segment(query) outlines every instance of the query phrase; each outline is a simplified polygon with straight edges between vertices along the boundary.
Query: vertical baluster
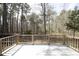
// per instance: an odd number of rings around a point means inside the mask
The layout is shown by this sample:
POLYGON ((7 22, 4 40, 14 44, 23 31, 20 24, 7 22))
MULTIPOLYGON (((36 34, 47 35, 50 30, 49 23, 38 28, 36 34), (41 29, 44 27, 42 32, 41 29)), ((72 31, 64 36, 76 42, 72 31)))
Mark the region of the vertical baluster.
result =
POLYGON ((11 36, 12 44, 13 46, 13 38, 11 36))
POLYGON ((7 47, 8 43, 7 45, 7 38, 3 39, 5 40, 4 43, 5 41, 4 45, 5 44, 4 48, 7 47))
POLYGON ((75 40, 75 50, 76 48, 76 38, 75 40))
POLYGON ((2 46, 2 52, 3 50, 3 38, 1 42, 2 46))
POLYGON ((14 43, 14 39, 15 38, 11 37, 13 41, 13 45, 14 43))
POLYGON ((10 38, 10 45, 12 45, 12 38, 10 38))
POLYGON ((65 35, 65 45, 67 45, 67 37, 65 35))
POLYGON ((68 46, 70 46, 69 43, 69 39, 71 38, 68 38, 68 46))
POLYGON ((10 46, 11 46, 10 41, 11 38, 8 38, 9 42, 8 41, 9 45, 10 46))
POLYGON ((72 46, 72 37, 71 39, 71 48, 72 46))
POLYGON ((75 47, 75 38, 74 40, 74 49, 75 47))
POLYGON ((22 38, 24 43, 24 36, 22 38))
POLYGON ((15 37, 12 36, 13 40, 13 44, 15 44, 16 40, 15 42, 15 37))
POLYGON ((67 47, 69 45, 68 42, 69 37, 68 39, 67 37, 67 47))
POLYGON ((70 39, 70 48, 71 46, 71 37, 70 39))
POLYGON ((68 37, 66 37, 66 44, 68 47, 68 37))
POLYGON ((10 45, 12 45, 12 38, 10 38, 10 45))
POLYGON ((16 36, 13 36, 14 40, 14 45, 16 42, 16 36))
POLYGON ((8 37, 8 46, 10 46, 10 37, 8 37))
POLYGON ((68 40, 68 44, 67 44, 69 47, 69 37, 68 40))
POLYGON ((34 35, 32 35, 32 44, 34 44, 34 35))
POLYGON ((4 43, 5 43, 3 38, 2 41, 2 52, 4 49, 4 43))
POLYGON ((77 40, 77 52, 78 50, 78 38, 77 40))
POLYGON ((69 39, 69 48, 70 46, 70 37, 69 39))
POLYGON ((8 38, 6 38, 6 43, 7 43, 6 47, 8 47, 8 38))
POLYGON ((73 45, 73 39, 71 37, 71 48, 73 45))
POLYGON ((71 46, 71 37, 69 40, 70 48, 71 46))
POLYGON ((72 37, 72 47, 74 47, 74 39, 72 37))
POLYGON ((78 40, 78 52, 79 50, 79 38, 78 40))
POLYGON ((76 38, 74 44, 75 42, 74 46, 74 49, 76 49, 76 38))
POLYGON ((2 40, 0 40, 0 57, 2 54, 2 40))
POLYGON ((7 42, 6 40, 7 43, 7 48, 9 45, 9 37, 5 39, 7 39, 7 42))
POLYGON ((76 38, 75 40, 75 44, 74 48, 76 49, 76 38))
POLYGON ((8 37, 7 40, 7 46, 10 46, 10 38, 12 37, 8 37))
POLYGON ((66 43, 68 47, 68 36, 66 40, 67 40, 67 43, 66 43))
POLYGON ((74 48, 75 50, 76 43, 76 39, 74 39, 74 48))
POLYGON ((70 38, 70 47, 73 47, 71 46, 72 42, 71 44, 72 39, 71 41, 72 38, 70 38))
POLYGON ((10 45, 12 45, 12 38, 10 38, 10 39, 9 42, 10 40, 10 45))
POLYGON ((65 44, 65 37, 64 34, 62 39, 64 46, 65 44))
POLYGON ((72 38, 73 40, 73 49, 74 47, 74 40, 76 39, 72 38))
POLYGON ((76 49, 76 38, 74 41, 74 49, 76 49))
POLYGON ((72 45, 71 41, 72 43, 72 39, 70 38, 70 47, 73 47, 71 45, 72 45))
POLYGON ((2 39, 2 52, 4 49, 4 43, 5 43, 4 39, 2 39))
POLYGON ((76 40, 76 50, 77 48, 77 38, 76 40))
POLYGON ((13 44, 13 40, 11 36, 11 46, 13 44))
POLYGON ((14 41, 14 45, 16 41, 15 42, 15 37, 12 37, 14 41))

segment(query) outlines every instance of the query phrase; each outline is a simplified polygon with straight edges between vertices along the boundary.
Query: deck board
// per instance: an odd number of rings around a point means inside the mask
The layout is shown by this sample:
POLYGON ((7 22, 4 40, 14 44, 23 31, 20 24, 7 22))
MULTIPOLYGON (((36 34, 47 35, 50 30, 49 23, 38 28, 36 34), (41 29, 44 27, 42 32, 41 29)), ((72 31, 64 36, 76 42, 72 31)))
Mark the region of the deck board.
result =
POLYGON ((18 45, 14 48, 4 54, 4 55, 9 56, 79 56, 79 53, 70 48, 63 45, 56 44, 50 45, 25 45, 21 44, 23 45, 18 45))

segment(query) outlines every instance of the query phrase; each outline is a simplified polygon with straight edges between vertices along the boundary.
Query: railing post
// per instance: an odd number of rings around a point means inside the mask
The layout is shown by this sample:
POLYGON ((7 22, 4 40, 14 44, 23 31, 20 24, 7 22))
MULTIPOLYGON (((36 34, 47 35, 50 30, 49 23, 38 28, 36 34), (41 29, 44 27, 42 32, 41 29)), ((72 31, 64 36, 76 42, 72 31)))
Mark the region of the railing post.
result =
POLYGON ((0 39, 0 56, 2 56, 2 41, 0 39))
POLYGON ((79 50, 79 38, 78 40, 78 52, 79 50))
POLYGON ((75 48, 77 49, 77 38, 76 40, 76 44, 75 48))
POLYGON ((71 40, 71 48, 73 46, 72 43, 72 37, 71 40))
POLYGON ((19 35, 17 33, 16 38, 16 44, 20 43, 19 42, 19 35))
POLYGON ((77 40, 77 52, 78 50, 78 38, 77 40))
POLYGON ((32 35, 32 44, 34 44, 34 35, 32 35))
POLYGON ((63 40, 63 45, 65 45, 65 40, 66 42, 65 36, 65 34, 63 40))
POLYGON ((49 46, 51 43, 51 39, 49 34, 47 38, 48 44, 49 46))
POLYGON ((74 38, 72 38, 72 47, 74 47, 74 38))

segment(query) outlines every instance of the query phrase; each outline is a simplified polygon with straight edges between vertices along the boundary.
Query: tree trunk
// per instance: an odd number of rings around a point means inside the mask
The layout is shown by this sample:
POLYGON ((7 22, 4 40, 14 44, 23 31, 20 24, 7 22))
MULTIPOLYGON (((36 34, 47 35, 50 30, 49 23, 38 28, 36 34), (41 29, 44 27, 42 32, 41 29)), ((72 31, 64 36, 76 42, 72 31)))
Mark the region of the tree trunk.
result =
POLYGON ((0 16, 0 34, 1 32, 1 14, 0 16))
POLYGON ((14 33, 14 29, 13 26, 14 28, 13 24, 14 26, 14 21, 13 20, 14 20, 12 16, 12 26, 11 25, 12 29, 12 34, 14 33))
POLYGON ((2 29, 3 35, 6 35, 8 32, 8 28, 7 17, 7 7, 6 3, 3 3, 3 26, 2 27, 3 31, 2 29))
POLYGON ((51 34, 50 27, 50 15, 49 18, 49 34, 51 34))
POLYGON ((17 15, 17 27, 16 25, 17 29, 17 34, 18 32, 18 22, 19 12, 17 15))
POLYGON ((12 21, 11 12, 10 15, 10 19, 9 17, 10 23, 10 35, 12 32, 12 27, 11 29, 12 25, 12 21))
POLYGON ((21 33, 23 33, 23 26, 22 28, 23 24, 23 7, 22 5, 21 12, 21 33))
POLYGON ((46 33, 46 12, 45 14, 46 10, 45 3, 44 4, 44 25, 45 35, 46 33))

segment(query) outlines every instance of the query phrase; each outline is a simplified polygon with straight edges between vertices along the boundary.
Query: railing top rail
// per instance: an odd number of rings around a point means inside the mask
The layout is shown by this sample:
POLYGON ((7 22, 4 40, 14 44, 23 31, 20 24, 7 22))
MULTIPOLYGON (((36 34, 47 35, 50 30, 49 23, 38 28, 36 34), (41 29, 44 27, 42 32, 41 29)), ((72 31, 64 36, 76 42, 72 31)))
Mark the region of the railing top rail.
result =
POLYGON ((9 36, 1 38, 0 39, 1 40, 8 38, 10 38, 15 36, 17 35, 12 35, 14 36, 9 36))
POLYGON ((79 37, 75 37, 67 35, 65 36, 68 38, 72 38, 79 39, 79 37))
MULTIPOLYGON (((22 34, 19 35, 22 36, 53 36, 54 34, 49 35, 51 34, 45 34, 47 35, 43 34, 42 35, 40 34, 36 34, 32 35, 28 34, 30 35, 26 34, 28 35, 24 34, 20 35, 22 34)), ((63 36, 62 34, 58 35, 60 34, 56 34, 54 35, 63 36)))
POLYGON ((19 35, 22 36, 49 36, 47 35, 19 35))

